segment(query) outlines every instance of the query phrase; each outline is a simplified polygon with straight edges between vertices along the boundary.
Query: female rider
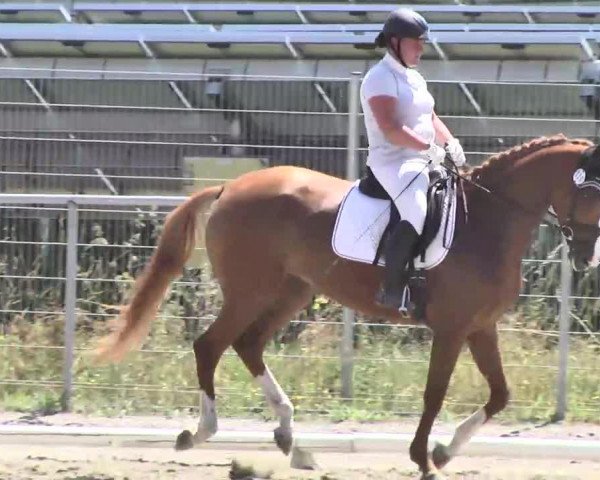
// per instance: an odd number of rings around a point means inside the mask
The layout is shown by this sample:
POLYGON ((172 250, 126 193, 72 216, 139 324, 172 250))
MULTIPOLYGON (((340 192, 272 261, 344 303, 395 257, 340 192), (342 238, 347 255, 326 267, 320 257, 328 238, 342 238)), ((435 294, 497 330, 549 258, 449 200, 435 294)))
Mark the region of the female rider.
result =
POLYGON ((427 207, 427 191, 429 183, 429 165, 442 163, 447 153, 458 167, 466 163, 463 149, 434 111, 434 100, 427 88, 426 80, 414 69, 419 63, 429 28, 424 18, 413 10, 402 8, 390 13, 375 41, 378 47, 385 47, 387 51, 383 58, 369 70, 362 81, 360 95, 369 145, 367 163, 373 174, 393 200, 400 214, 400 220, 391 232, 384 249, 384 256, 386 265, 383 285, 377 296, 377 303, 397 309, 406 315, 406 307, 403 302, 405 287, 408 281, 406 269, 415 246, 423 230, 427 207))

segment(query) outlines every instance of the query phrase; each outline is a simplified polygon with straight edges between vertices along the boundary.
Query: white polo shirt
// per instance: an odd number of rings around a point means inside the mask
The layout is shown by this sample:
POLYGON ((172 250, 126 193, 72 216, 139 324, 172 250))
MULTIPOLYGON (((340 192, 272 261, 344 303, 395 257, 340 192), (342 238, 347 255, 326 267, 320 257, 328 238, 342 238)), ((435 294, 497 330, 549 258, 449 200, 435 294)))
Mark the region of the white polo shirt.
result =
POLYGON ((428 90, 426 82, 419 72, 411 68, 406 68, 393 58, 389 52, 367 72, 361 84, 360 93, 362 107, 369 146, 367 165, 372 166, 382 165, 417 157, 424 157, 422 152, 406 147, 402 147, 388 142, 378 126, 372 111, 367 100, 373 96, 384 95, 396 97, 398 101, 397 105, 398 125, 405 125, 413 130, 427 142, 433 142, 435 138, 435 133, 432 116, 435 102, 428 90))

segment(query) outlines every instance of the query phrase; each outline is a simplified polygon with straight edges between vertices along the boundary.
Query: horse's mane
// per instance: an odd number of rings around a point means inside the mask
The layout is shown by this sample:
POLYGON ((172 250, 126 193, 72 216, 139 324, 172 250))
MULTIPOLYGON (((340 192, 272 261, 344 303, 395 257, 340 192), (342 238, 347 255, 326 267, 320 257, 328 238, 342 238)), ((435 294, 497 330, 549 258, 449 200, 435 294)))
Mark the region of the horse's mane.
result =
POLYGON ((516 160, 523 158, 545 148, 557 145, 566 144, 570 144, 590 146, 594 143, 584 139, 570 139, 562 134, 558 134, 550 137, 543 136, 494 155, 489 158, 481 165, 473 168, 470 172, 471 178, 479 183, 486 184, 495 180, 500 174, 513 165, 516 160))

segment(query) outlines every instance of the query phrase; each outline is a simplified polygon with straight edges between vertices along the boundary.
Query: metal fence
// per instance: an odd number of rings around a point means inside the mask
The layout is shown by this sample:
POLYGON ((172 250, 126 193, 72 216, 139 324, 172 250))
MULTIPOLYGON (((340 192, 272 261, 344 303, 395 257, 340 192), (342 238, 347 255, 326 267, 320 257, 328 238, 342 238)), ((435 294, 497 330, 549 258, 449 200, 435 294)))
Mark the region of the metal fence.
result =
MULTIPOLYGON (((0 190, 24 193, 107 193, 112 187, 120 194, 143 194, 148 193, 179 194, 199 157, 259 158, 266 165, 300 165, 341 176, 345 175, 349 98, 347 78, 273 77, 230 75, 216 71, 212 74, 174 74, 143 72, 51 71, 40 69, 0 70, 0 169, 0 190)), ((462 141, 472 163, 480 163, 488 154, 505 149, 539 135, 562 132, 571 137, 598 138, 600 131, 600 86, 591 84, 466 82, 430 81, 429 86, 436 100, 436 111, 462 141)), ((359 121, 358 154, 361 166, 366 158, 366 132, 359 121)))
MULTIPOLYGON (((0 196, 0 263, 3 286, 0 296, 0 322, 6 331, 20 321, 50 324, 64 318, 64 333, 50 329, 48 341, 40 344, 13 335, 2 345, 7 361, 26 364, 35 348, 50 352, 49 360, 63 364, 62 375, 56 370, 40 371, 35 380, 22 378, 17 370, 6 370, 0 385, 23 389, 47 388, 63 390, 62 407, 71 409, 74 393, 111 390, 122 399, 141 391, 181 396, 180 408, 194 408, 195 387, 192 381, 176 391, 164 392, 159 378, 132 377, 131 381, 99 379, 81 374, 79 359, 88 349, 84 333, 102 328, 113 312, 109 305, 119 303, 134 274, 139 272, 154 246, 162 216, 189 191, 236 173, 235 166, 295 164, 351 178, 359 174, 366 154, 358 101, 358 79, 276 79, 217 76, 177 79, 90 80, 71 78, 59 80, 37 79, 29 85, 21 79, 11 79, 14 91, 4 89, 0 114, 0 190, 9 193, 0 196), (214 158, 228 165, 214 167, 214 158)), ((469 160, 477 164, 481 157, 537 135, 562 131, 570 135, 593 138, 599 126, 595 103, 582 95, 582 85, 453 84, 440 82, 433 84, 441 115, 467 147, 469 160)), ((551 406, 560 417, 565 413, 568 388, 567 374, 594 375, 594 369, 584 365, 567 365, 569 334, 600 341, 592 318, 580 315, 571 304, 597 298, 597 277, 579 279, 575 295, 571 295, 570 269, 557 239, 541 230, 537 238, 536 257, 524 260, 524 276, 543 277, 560 268, 559 283, 542 293, 526 284, 520 298, 548 317, 560 317, 560 322, 517 328, 511 324, 502 328, 503 335, 540 336, 559 343, 554 361, 531 365, 507 364, 509 369, 529 369, 534 376, 549 371, 556 392, 551 406)), ((365 358, 356 347, 356 337, 412 330, 401 327, 381 326, 371 318, 356 322, 352 311, 345 309, 336 316, 321 315, 318 320, 299 317, 292 324, 300 329, 317 324, 334 329, 338 349, 325 351, 270 353, 269 361, 282 361, 282 370, 308 357, 328 365, 337 376, 333 396, 360 399, 366 407, 377 397, 388 395, 395 411, 401 414, 419 410, 421 394, 384 394, 364 390, 357 366, 365 362, 391 362, 391 370, 404 364, 426 366, 426 356, 385 358, 372 351, 365 358)), ((194 332, 211 321, 217 305, 201 299, 215 299, 214 284, 188 276, 175 283, 187 291, 161 316, 194 332)), ((145 354, 183 359, 182 368, 193 368, 189 341, 175 348, 154 348, 145 354)), ((248 393, 229 389, 226 384, 219 389, 226 401, 248 393)), ((306 390, 316 405, 328 403, 322 392, 306 390)), ((593 396, 578 408, 597 410, 600 400, 593 396)), ((517 396, 513 408, 549 409, 549 405, 524 405, 517 396)), ((331 409, 315 407, 313 414, 331 415, 331 409)))

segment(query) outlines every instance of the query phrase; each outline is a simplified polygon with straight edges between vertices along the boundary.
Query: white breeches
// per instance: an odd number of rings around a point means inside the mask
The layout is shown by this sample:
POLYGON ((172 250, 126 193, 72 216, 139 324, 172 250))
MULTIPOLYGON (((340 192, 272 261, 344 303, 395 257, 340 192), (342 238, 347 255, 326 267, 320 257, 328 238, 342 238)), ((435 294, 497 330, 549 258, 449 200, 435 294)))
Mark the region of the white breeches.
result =
POLYGON ((381 166, 370 166, 373 173, 383 187, 393 199, 402 219, 410 222, 420 236, 422 234, 427 210, 427 191, 429 184, 429 166, 422 158, 405 160, 381 166))

